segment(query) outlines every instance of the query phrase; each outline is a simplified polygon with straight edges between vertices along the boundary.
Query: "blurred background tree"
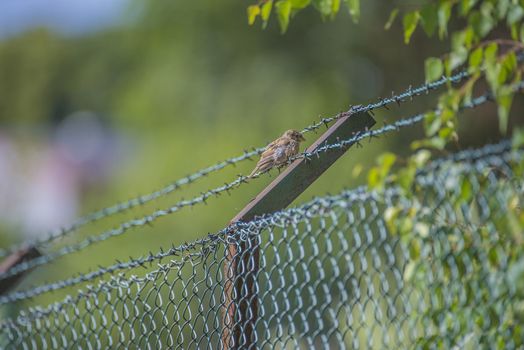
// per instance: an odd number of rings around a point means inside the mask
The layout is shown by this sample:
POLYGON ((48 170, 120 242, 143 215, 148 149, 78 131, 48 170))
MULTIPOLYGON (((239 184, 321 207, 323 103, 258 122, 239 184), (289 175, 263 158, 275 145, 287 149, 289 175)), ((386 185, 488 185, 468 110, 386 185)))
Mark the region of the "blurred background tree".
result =
MULTIPOLYGON (((375 0, 362 2, 360 22, 356 25, 345 10, 331 21, 323 21, 312 7, 304 8, 282 36, 277 21, 270 21, 267 30, 248 26, 244 5, 203 0, 198 2, 180 2, 130 1, 111 25, 80 33, 70 29, 32 28, 14 35, 5 35, 0 43, 0 141, 4 140, 15 160, 8 163, 14 169, 8 177, 10 191, 3 208, 0 239, 5 247, 28 236, 44 235, 53 225, 38 233, 24 227, 33 210, 23 194, 34 180, 36 163, 43 153, 56 154, 65 170, 47 175, 61 183, 68 178, 72 194, 48 211, 74 207, 71 213, 56 220, 71 220, 77 215, 150 191, 203 167, 252 147, 260 147, 289 128, 299 129, 324 116, 331 116, 356 104, 368 103, 424 81, 424 59, 445 53, 448 43, 429 39, 419 31, 414 32, 410 45, 403 45, 403 26, 396 22, 388 32, 383 29, 394 3, 375 0), (64 130, 73 135, 64 141, 64 130), (86 148, 95 150, 86 156, 86 148)), ((264 178, 194 211, 188 209, 155 223, 155 230, 140 230, 101 244, 95 249, 59 260, 32 277, 30 284, 62 277, 100 265, 199 237, 222 228, 271 178, 264 178)), ((365 178, 354 171, 356 164, 371 165, 376 155, 385 150, 402 155, 408 151, 410 141, 420 137, 423 129, 415 128, 399 137, 391 136, 352 151, 296 201, 365 183, 365 178)), ((100 232, 127 218, 140 216, 229 181, 239 173, 247 174, 255 164, 249 162, 203 181, 188 191, 183 190, 149 205, 80 231, 75 238, 100 232)), ((466 114, 461 123, 459 148, 486 143, 500 138, 495 106, 490 105, 466 114)), ((376 114, 378 125, 436 106, 436 97, 426 96, 376 114)), ((523 106, 520 100, 515 102, 510 128, 523 121, 520 116, 523 106)), ((53 191, 43 191, 43 207, 53 191)), ((396 5, 408 10, 411 5, 399 0, 396 5)), ((57 299, 57 294, 43 298, 57 299)), ((61 192, 67 186, 56 186, 61 192)))

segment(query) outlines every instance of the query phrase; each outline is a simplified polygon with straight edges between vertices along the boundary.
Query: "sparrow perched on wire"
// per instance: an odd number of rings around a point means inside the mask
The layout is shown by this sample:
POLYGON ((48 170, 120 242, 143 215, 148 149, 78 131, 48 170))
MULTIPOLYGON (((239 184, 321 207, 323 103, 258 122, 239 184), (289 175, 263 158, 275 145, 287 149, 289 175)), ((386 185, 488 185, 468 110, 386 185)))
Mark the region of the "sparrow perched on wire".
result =
POLYGON ((279 167, 284 165, 288 160, 299 152, 299 146, 301 141, 305 141, 305 139, 299 131, 293 130, 287 130, 282 136, 269 144, 261 155, 261 157, 256 166, 249 177, 253 177, 257 173, 265 172, 276 166, 279 167))

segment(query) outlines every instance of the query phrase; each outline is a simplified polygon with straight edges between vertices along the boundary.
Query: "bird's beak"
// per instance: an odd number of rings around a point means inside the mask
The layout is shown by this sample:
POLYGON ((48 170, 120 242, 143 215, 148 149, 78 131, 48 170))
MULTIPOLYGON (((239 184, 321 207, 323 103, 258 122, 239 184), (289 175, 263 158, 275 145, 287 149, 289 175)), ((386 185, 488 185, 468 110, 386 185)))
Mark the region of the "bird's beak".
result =
POLYGON ((301 134, 300 135, 300 141, 305 141, 306 140, 304 136, 301 134))

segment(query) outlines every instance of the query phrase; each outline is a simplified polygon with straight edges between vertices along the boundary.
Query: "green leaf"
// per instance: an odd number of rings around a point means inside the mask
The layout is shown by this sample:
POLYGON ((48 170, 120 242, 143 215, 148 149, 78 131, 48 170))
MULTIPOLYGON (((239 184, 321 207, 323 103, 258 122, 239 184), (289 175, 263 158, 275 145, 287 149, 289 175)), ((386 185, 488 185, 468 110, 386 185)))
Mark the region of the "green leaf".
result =
POLYGON ((499 81, 502 68, 502 65, 497 61, 497 57, 498 47, 496 43, 490 43, 484 50, 484 61, 485 75, 487 82, 488 82, 493 93, 497 94, 498 89, 500 85, 499 81))
MULTIPOLYGON (((450 63, 450 58, 448 57, 447 56, 444 60, 444 68, 445 76, 450 77, 452 73, 452 71, 450 63)), ((451 89, 452 85, 450 81, 447 81, 446 84, 449 89, 451 89)))
POLYGON ((502 65, 508 73, 508 75, 513 73, 517 67, 517 58, 515 52, 512 51, 507 54, 502 61, 502 65))
POLYGON ((396 234, 397 232, 397 226, 396 222, 399 214, 402 210, 402 208, 398 206, 394 207, 388 207, 384 212, 384 220, 386 224, 386 225, 392 234, 396 234))
POLYGON ((460 4, 460 11, 461 15, 466 16, 473 7, 476 4, 477 0, 462 0, 460 4))
POLYGON ((480 38, 485 37, 491 30, 495 26, 495 22, 492 16, 487 16, 478 11, 473 11, 470 15, 468 20, 469 24, 473 29, 476 35, 480 38))
POLYGON ((349 9, 349 12, 351 16, 354 23, 358 23, 360 15, 360 0, 345 0, 345 2, 347 5, 349 9))
POLYGON ((249 25, 253 25, 255 21, 257 16, 260 14, 261 10, 259 6, 257 5, 250 5, 252 6, 248 6, 247 11, 248 17, 248 21, 249 25))
POLYGON ((512 140, 512 147, 513 149, 517 149, 523 147, 524 145, 524 128, 518 128, 513 131, 512 140))
POLYGON ((332 1, 330 0, 313 0, 313 4, 317 10, 321 13, 322 17, 324 18, 328 17, 331 13, 332 9, 332 1))
POLYGON ((426 59, 425 64, 425 72, 426 82, 429 83, 437 80, 442 77, 444 70, 443 64, 441 59, 433 57, 430 57, 426 59))
POLYGON ((396 180, 400 187, 404 189, 406 191, 410 191, 415 177, 417 168, 414 166, 409 166, 411 167, 407 167, 399 169, 397 176, 397 180, 396 180))
POLYGON ((458 197, 457 200, 458 203, 465 203, 469 201, 472 197, 473 193, 473 188, 471 183, 468 177, 463 177, 461 181, 460 192, 458 197))
POLYGON ((436 116, 435 112, 430 112, 426 114, 426 118, 424 120, 424 124, 425 132, 426 136, 430 137, 436 134, 440 128, 442 124, 441 118, 436 116))
POLYGON ((468 51, 465 47, 461 47, 456 50, 450 53, 449 57, 449 61, 450 69, 453 70, 465 63, 468 57, 468 51))
MULTIPOLYGON (((495 11, 496 12, 495 14, 496 16, 499 20, 505 18, 509 8, 510 4, 510 0, 497 0, 495 11)), ((509 13, 508 16, 512 14, 510 13, 509 13)))
POLYGON ((475 40, 475 34, 472 28, 471 27, 467 27, 464 31, 465 34, 464 39, 464 46, 470 50, 475 40))
POLYGON ((410 261, 406 266, 403 273, 403 279, 405 282, 409 282, 412 279, 415 272, 417 266, 416 262, 412 261, 410 261))
POLYGON ((485 72, 486 79, 490 87, 490 88, 495 95, 497 95, 500 84, 502 65, 499 63, 485 60, 486 65, 484 66, 486 67, 485 72))
POLYGON ((281 31, 281 33, 285 33, 287 29, 289 24, 289 20, 292 8, 290 0, 281 0, 275 4, 281 31))
POLYGON ((404 15, 403 19, 404 37, 404 41, 407 45, 410 41, 410 39, 416 28, 420 17, 419 12, 415 11, 408 13, 404 15))
POLYGON ((443 123, 454 119, 455 115, 454 111, 458 110, 461 99, 460 94, 455 93, 452 89, 439 97, 439 106, 441 110, 440 117, 443 123))
MULTIPOLYGON (((398 14, 399 11, 398 8, 394 8, 396 9, 392 10, 386 23, 384 27, 385 30, 389 30, 391 27, 398 14)), ((524 28, 524 25, 523 26, 524 28)))
POLYGON ((419 222, 414 225, 415 232, 423 238, 427 238, 429 235, 430 230, 430 226, 427 223, 419 222))
POLYGON ((439 38, 442 39, 447 35, 447 25, 449 21, 451 15, 452 3, 450 2, 441 2, 438 9, 437 14, 438 20, 439 34, 439 38))
POLYGON ((476 71, 472 77, 463 85, 461 89, 462 89, 464 93, 463 98, 463 102, 466 103, 471 103, 473 91, 473 88, 480 75, 480 71, 476 71))
POLYGON ((422 9, 420 13, 421 20, 421 24, 426 34, 430 37, 434 35, 437 25, 438 18, 437 13, 437 4, 433 3, 427 3, 422 9))
POLYGON ((340 0, 332 0, 331 7, 331 17, 334 18, 338 12, 340 8, 340 0))
MULTIPOLYGON (((413 260, 418 260, 420 256, 421 251, 421 247, 422 245, 419 239, 412 239, 410 243, 409 250, 410 258, 413 260)), ((420 223, 416 223, 414 227, 414 233, 418 235, 418 229, 417 225, 424 225, 420 223)))
POLYGON ((452 41, 452 50, 454 51, 459 50, 465 47, 467 48, 471 47, 474 33, 471 29, 464 29, 466 30, 458 31, 453 33, 451 43, 452 41))
POLYGON ((485 62, 489 62, 493 63, 496 61, 498 49, 498 45, 496 43, 492 43, 488 45, 487 45, 484 50, 484 54, 485 62))
POLYGON ((378 162, 380 167, 381 173, 384 176, 388 174, 391 168, 395 162, 396 160, 396 155, 392 153, 388 152, 387 152, 378 157, 378 162))
POLYGON ((379 189, 383 188, 383 186, 388 174, 396 159, 396 155, 392 153, 387 152, 378 157, 377 162, 377 166, 372 168, 368 173, 368 187, 372 189, 379 189))
POLYGON ((381 184, 381 180, 379 172, 379 169, 376 167, 372 167, 368 173, 368 186, 370 189, 374 189, 379 187, 381 184))
POLYGON ((291 4, 293 9, 302 9, 308 6, 311 2, 311 0, 291 0, 291 4))
MULTIPOLYGON (((447 126, 445 127, 440 129, 438 133, 438 137, 446 141, 456 139, 456 134, 454 126, 447 126)), ((453 123, 450 124, 453 125, 453 123)))
MULTIPOLYGON (((497 0, 498 1, 484 1, 482 2, 480 7, 480 11, 484 16, 488 16, 490 17, 495 15, 494 11, 495 9, 494 3, 501 1, 501 0, 497 0)), ((502 1, 506 1, 504 0, 502 0, 502 1)))
POLYGON ((261 17, 264 22, 263 26, 264 28, 266 27, 271 13, 273 2, 273 0, 268 0, 262 5, 261 12, 261 17))
POLYGON ((431 156, 431 152, 427 150, 421 150, 417 152, 410 158, 417 168, 419 168, 423 166, 430 160, 431 156))
POLYGON ((497 97, 497 101, 498 107, 497 109, 499 118, 499 126, 501 134, 506 134, 507 130, 510 109, 512 104, 513 97, 513 93, 511 93, 508 87, 508 91, 503 92, 497 97))
POLYGON ((507 17, 507 21, 508 25, 516 24, 518 22, 522 19, 524 15, 524 8, 518 5, 512 5, 512 6, 508 13, 507 17))
POLYGON ((471 54, 470 53, 468 65, 469 63, 469 71, 470 73, 476 71, 480 66, 482 62, 483 56, 483 50, 481 47, 477 47, 471 54))

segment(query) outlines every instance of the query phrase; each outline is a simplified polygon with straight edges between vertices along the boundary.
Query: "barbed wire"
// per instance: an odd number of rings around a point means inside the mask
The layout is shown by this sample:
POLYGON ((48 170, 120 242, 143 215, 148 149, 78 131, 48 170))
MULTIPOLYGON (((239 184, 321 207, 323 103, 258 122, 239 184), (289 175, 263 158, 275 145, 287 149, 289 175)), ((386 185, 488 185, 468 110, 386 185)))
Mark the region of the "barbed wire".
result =
MULTIPOLYGON (((78 302, 81 298, 89 297, 100 291, 122 286, 129 289, 132 284, 139 284, 150 280, 154 281, 157 274, 162 273, 182 264, 189 259, 194 259, 207 254, 220 243, 228 243, 228 239, 235 241, 239 239, 248 239, 250 235, 256 234, 266 226, 284 226, 300 217, 309 217, 323 213, 323 209, 339 205, 346 207, 354 205, 358 202, 376 201, 383 197, 390 198, 399 194, 399 190, 393 187, 380 194, 373 191, 367 191, 365 186, 352 190, 346 190, 337 195, 316 198, 295 208, 284 209, 271 214, 260 216, 249 222, 237 222, 222 230, 205 238, 199 239, 168 250, 126 262, 121 262, 88 274, 38 287, 32 290, 20 291, 0 297, 0 305, 31 298, 43 293, 94 280, 104 274, 113 273, 118 270, 129 270, 171 256, 178 256, 181 260, 171 260, 165 264, 159 264, 158 268, 140 277, 133 275, 127 277, 123 274, 119 274, 106 281, 99 281, 97 288, 91 285, 85 286, 85 291, 79 290, 75 297, 67 296, 64 300, 53 303, 45 307, 33 307, 21 312, 18 321, 36 317, 43 317, 53 312, 57 312, 66 305, 78 302), (197 250, 189 254, 179 254, 191 250, 197 250)), ((451 156, 438 159, 426 165, 424 169, 433 168, 434 164, 453 163, 457 160, 465 166, 458 170, 466 173, 477 170, 476 162, 489 163, 502 158, 507 161, 523 158, 522 149, 518 152, 510 152, 511 148, 509 141, 504 141, 498 144, 488 145, 476 150, 468 150, 456 153, 451 156)), ((0 327, 5 327, 16 321, 12 319, 6 319, 1 322, 0 327)))
MULTIPOLYGON (((321 210, 321 207, 334 202, 338 199, 345 198, 348 202, 365 201, 377 194, 371 193, 367 193, 362 189, 347 191, 342 194, 325 198, 319 197, 314 199, 307 203, 295 208, 285 209, 275 212, 270 215, 264 215, 248 222, 237 222, 233 223, 227 228, 200 240, 194 244, 186 244, 173 248, 179 252, 188 250, 199 245, 212 244, 222 239, 225 243, 229 239, 233 240, 242 239, 246 239, 246 235, 242 230, 249 230, 250 226, 259 228, 263 225, 275 224, 276 220, 284 222, 288 222, 298 215, 313 215, 321 210), (226 233, 232 234, 226 237, 226 233)), ((64 305, 88 296, 114 284, 121 284, 127 287, 131 284, 138 283, 148 280, 154 280, 155 275, 173 267, 181 262, 172 260, 168 263, 164 264, 159 264, 159 268, 148 273, 144 277, 140 278, 134 275, 126 278, 121 274, 114 276, 108 281, 100 281, 96 290, 91 286, 86 286, 86 293, 80 290, 75 298, 67 297, 62 301, 56 302, 45 308, 37 307, 30 308, 29 314, 33 313, 40 316, 44 316, 47 313, 55 311, 59 309, 64 305)), ((1 297, 2 304, 7 303, 8 297, 12 301, 26 299, 26 297, 20 297, 23 292, 17 292, 1 297)), ((199 252, 182 256, 182 260, 197 257, 203 255, 206 251, 201 249, 199 252)), ((163 255, 172 251, 171 248, 168 252, 155 254, 153 257, 164 258, 170 255, 163 255)), ((0 328, 12 321, 5 319, 0 322, 0 328)), ((144 260, 137 263, 137 266, 146 265, 148 258, 144 258, 144 260)), ((66 283, 64 280, 55 284, 62 284, 66 283)), ((121 267, 127 263, 120 263, 121 267)), ((133 264, 130 260, 129 267, 133 264)), ((73 285, 78 283, 69 282, 73 285)), ((107 267, 108 271, 112 267, 107 267)), ((61 289, 57 287, 53 290, 61 289)), ((88 279, 82 282, 88 282, 88 279)))
POLYGON ((118 271, 125 270, 131 270, 140 267, 146 268, 146 264, 151 264, 156 261, 160 263, 162 259, 169 257, 186 257, 181 253, 197 249, 202 250, 204 247, 215 244, 223 238, 225 234, 231 228, 226 228, 216 233, 210 233, 207 237, 177 246, 173 246, 167 250, 160 248, 159 252, 155 253, 150 252, 149 255, 136 258, 131 258, 127 261, 123 262, 116 260, 116 263, 105 267, 100 266, 97 270, 75 276, 55 282, 49 283, 8 294, 0 297, 0 305, 32 298, 41 294, 92 281, 108 274, 112 274, 118 271))
MULTIPOLYGON (((41 294, 88 282, 107 274, 112 274, 117 271, 135 269, 171 256, 180 256, 184 252, 196 249, 199 247, 203 248, 207 246, 224 240, 224 236, 229 232, 233 232, 240 228, 244 228, 257 223, 258 217, 253 221, 245 223, 241 222, 235 223, 215 233, 210 233, 207 237, 188 243, 178 246, 173 246, 167 250, 160 249, 160 251, 154 254, 151 252, 147 256, 136 258, 131 258, 125 262, 116 261, 115 264, 105 267, 100 267, 95 271, 90 272, 59 281, 49 283, 8 294, 4 296, 0 296, 0 305, 31 298, 41 294)), ((471 149, 455 153, 449 156, 437 159, 428 164, 417 172, 418 175, 433 171, 445 163, 472 162, 481 159, 490 158, 495 156, 502 157, 511 150, 511 143, 508 139, 496 144, 487 145, 479 149, 471 149)), ((345 192, 349 198, 367 191, 365 185, 358 188, 345 192)), ((268 217, 274 215, 269 213, 268 217)))
MULTIPOLYGON (((101 209, 88 214, 76 220, 72 225, 49 232, 45 237, 28 240, 5 249, 0 249, 0 257, 11 254, 24 248, 41 246, 74 232, 85 225, 101 220, 105 218, 145 204, 173 192, 186 185, 188 185, 214 172, 220 171, 230 165, 234 165, 242 161, 251 159, 255 156, 260 154, 264 151, 265 147, 260 147, 249 151, 245 150, 243 154, 238 156, 229 158, 208 167, 202 169, 173 182, 158 190, 101 209)), ((448 83, 458 83, 470 75, 467 71, 463 71, 448 77, 444 76, 435 82, 423 84, 415 88, 409 87, 403 92, 397 95, 393 93, 391 97, 387 98, 380 98, 378 102, 368 104, 364 106, 357 106, 351 107, 348 111, 339 113, 333 117, 323 118, 319 121, 303 128, 302 133, 312 132, 334 121, 353 113, 360 112, 369 112, 376 109, 385 107, 390 104, 394 103, 398 104, 408 99, 428 93, 448 83)))
MULTIPOLYGON (((247 176, 239 175, 237 179, 222 186, 203 192, 201 195, 189 200, 183 200, 168 208, 163 210, 158 210, 139 219, 130 220, 122 223, 116 228, 104 232, 98 235, 93 235, 78 243, 63 247, 55 252, 40 256, 16 265, 5 272, 0 274, 0 281, 38 266, 47 264, 55 260, 60 257, 85 249, 91 245, 123 234, 130 229, 144 226, 150 224, 158 218, 172 214, 188 206, 193 206, 202 203, 207 203, 208 198, 216 197, 237 187, 251 179, 257 178, 265 173, 258 173, 251 177, 247 176)), ((322 146, 313 152, 303 152, 296 156, 288 160, 287 165, 299 158, 304 158, 308 159, 314 156, 320 157, 321 153, 338 148, 343 148, 369 137, 370 139, 393 131, 398 131, 405 127, 416 125, 426 118, 427 113, 422 113, 411 117, 402 119, 378 129, 361 132, 357 133, 348 139, 339 141, 339 142, 322 146)), ((492 94, 488 92, 475 98, 461 106, 460 110, 476 107, 493 99, 492 94)), ((512 87, 513 92, 520 90, 524 87, 524 83, 522 81, 512 87)), ((440 113, 439 109, 434 112, 440 113)))
POLYGON ((193 183, 198 179, 206 176, 211 173, 222 169, 229 165, 233 165, 243 160, 248 159, 263 152, 264 148, 258 148, 251 151, 245 151, 243 155, 230 158, 209 167, 200 170, 176 181, 160 189, 145 195, 140 196, 118 204, 98 210, 80 218, 76 222, 69 226, 52 232, 44 238, 39 238, 14 245, 7 249, 0 250, 0 257, 5 256, 26 247, 40 246, 67 235, 86 225, 125 211, 135 207, 143 205, 149 202, 173 192, 185 185, 193 183))
MULTIPOLYGON (((375 130, 371 129, 366 131, 358 132, 352 137, 335 143, 327 144, 318 148, 313 152, 303 152, 290 159, 289 162, 302 158, 308 159, 314 156, 319 157, 321 153, 338 148, 342 148, 357 143, 363 139, 376 137, 386 133, 399 130, 405 127, 411 126, 420 122, 426 118, 428 114, 426 111, 425 113, 421 113, 408 118, 404 118, 375 130)), ((474 108, 489 101, 493 101, 494 97, 491 92, 487 92, 460 106, 459 111, 474 108)), ((524 88, 524 80, 510 87, 512 93, 519 91, 524 88)), ((436 115, 439 115, 442 111, 438 109, 434 110, 436 115)))
POLYGON ((404 92, 396 95, 393 92, 391 97, 387 98, 379 98, 379 102, 372 103, 365 105, 360 105, 354 106, 345 112, 342 112, 333 117, 326 118, 322 118, 319 122, 315 123, 308 127, 304 128, 302 132, 307 132, 315 130, 322 126, 326 126, 330 123, 353 113, 363 113, 372 111, 376 109, 385 107, 390 104, 395 103, 399 104, 415 97, 425 94, 429 94, 429 92, 438 88, 447 83, 452 83, 454 84, 459 82, 471 75, 467 71, 463 71, 449 77, 444 76, 434 82, 421 85, 415 88, 409 87, 404 92))

